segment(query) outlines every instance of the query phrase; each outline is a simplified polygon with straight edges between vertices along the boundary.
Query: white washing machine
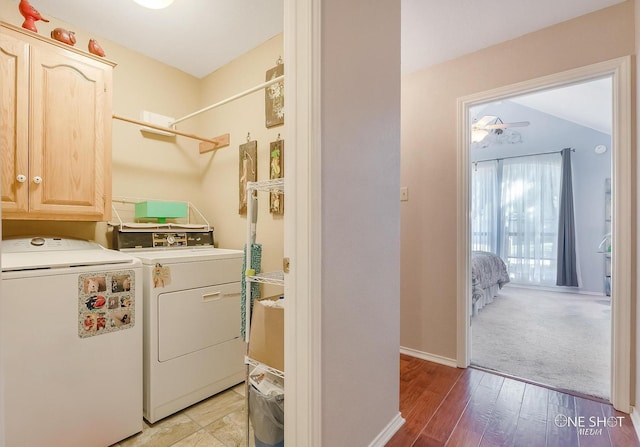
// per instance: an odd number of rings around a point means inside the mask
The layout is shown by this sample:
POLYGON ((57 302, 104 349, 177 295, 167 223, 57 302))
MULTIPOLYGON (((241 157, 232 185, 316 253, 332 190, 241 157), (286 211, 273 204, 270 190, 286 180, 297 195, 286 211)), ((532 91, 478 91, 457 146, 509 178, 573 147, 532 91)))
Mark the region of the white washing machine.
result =
POLYGON ((106 249, 93 242, 69 239, 36 237, 36 238, 2 240, 2 296, 0 302, 0 335, 4 384, 5 444, 11 447, 51 446, 56 447, 106 447, 142 430, 142 269, 140 261, 128 254, 106 249))
POLYGON ((148 232, 120 232, 115 229, 114 246, 137 257, 143 262, 144 344, 144 418, 153 423, 243 381, 245 377, 244 358, 246 347, 241 335, 240 285, 243 256, 243 251, 213 248, 213 232, 158 231, 148 232))

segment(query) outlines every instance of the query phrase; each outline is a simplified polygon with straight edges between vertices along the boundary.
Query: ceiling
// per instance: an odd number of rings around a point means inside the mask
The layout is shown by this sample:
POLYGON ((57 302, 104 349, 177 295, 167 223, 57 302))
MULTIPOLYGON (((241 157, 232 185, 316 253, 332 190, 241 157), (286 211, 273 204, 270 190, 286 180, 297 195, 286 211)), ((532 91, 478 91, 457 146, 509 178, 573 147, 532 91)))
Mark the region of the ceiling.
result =
POLYGON ((625 0, 572 0, 568 1, 548 0, 450 0, 445 2, 441 0, 402 0, 402 68, 404 73, 412 72, 421 68, 458 57, 591 12, 619 3, 625 0))
POLYGON ((105 38, 199 78, 203 77, 283 31, 283 21, 284 13, 283 0, 177 0, 168 8, 161 10, 147 9, 130 0, 30 0, 31 4, 45 17, 53 17, 91 32, 96 36, 105 38))
MULTIPOLYGON (((205 76, 283 31, 284 0, 177 0, 165 10, 148 10, 129 0, 31 0, 32 4, 43 14, 77 26, 199 78, 205 76)), ((403 73, 408 73, 485 48, 587 13, 619 3, 625 0, 584 0, 576 1, 540 0, 447 0, 402 0, 402 41, 401 56, 403 73)), ((586 108, 578 106, 580 97, 592 96, 600 93, 581 89, 567 90, 560 101, 555 93, 540 93, 534 98, 519 98, 529 106, 583 125, 587 119, 589 127, 604 131, 611 116, 593 113, 607 108, 586 108)))
POLYGON ((612 131, 613 108, 612 89, 612 77, 561 87, 512 98, 510 100, 530 108, 535 109, 554 116, 598 131, 610 135, 612 131))
MULTIPOLYGON (((31 0, 32 5, 42 13, 87 30, 143 54, 198 77, 203 77, 282 31, 284 12, 283 0, 177 0, 165 10, 148 10, 129 0, 31 0)), ((569 1, 547 0, 447 0, 402 0, 402 71, 407 73, 472 52, 593 11, 619 3, 624 0, 578 0, 569 1)))

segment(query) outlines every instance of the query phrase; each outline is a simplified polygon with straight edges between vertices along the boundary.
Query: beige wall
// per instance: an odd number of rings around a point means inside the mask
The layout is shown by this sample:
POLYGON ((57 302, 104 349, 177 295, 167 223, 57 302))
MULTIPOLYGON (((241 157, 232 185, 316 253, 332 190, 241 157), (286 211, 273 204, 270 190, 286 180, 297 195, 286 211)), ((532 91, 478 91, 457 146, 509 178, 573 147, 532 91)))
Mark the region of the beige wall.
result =
POLYGON ((401 225, 402 232, 401 251, 402 286, 401 295, 401 346, 450 359, 456 359, 456 190, 457 186, 456 141, 457 123, 456 102, 459 97, 634 53, 634 38, 633 1, 627 2, 551 27, 403 77, 402 84, 402 153, 401 182, 409 188, 409 201, 402 204, 401 225))
MULTIPOLYGON (((231 146, 202 156, 198 150, 199 141, 183 137, 167 137, 141 132, 136 125, 113 119, 113 197, 144 198, 191 201, 215 227, 218 246, 243 247, 245 222, 237 213, 238 145, 245 141, 248 132, 259 141, 259 179, 268 178, 268 142, 275 140, 283 126, 267 131, 264 124, 264 94, 257 92, 248 97, 178 124, 178 130, 209 137, 225 133, 231 133, 231 146)), ((265 81, 265 71, 273 66, 283 51, 282 34, 203 79, 199 79, 107 40, 90 34, 87 30, 54 19, 56 13, 47 11, 50 23, 37 22, 39 34, 48 36, 53 27, 62 27, 76 31, 77 48, 84 49, 90 37, 96 38, 110 59, 118 64, 114 70, 113 109, 117 115, 138 119, 143 110, 178 118, 265 81)), ((92 239, 109 246, 106 223, 68 222, 38 222, 5 220, 2 225, 3 237, 20 235, 47 234, 92 239)), ((268 259, 282 258, 282 218, 271 218, 262 206, 259 232, 264 241, 279 248, 265 247, 268 259)), ((0 0, 0 19, 18 26, 23 22, 14 0, 0 0)))
MULTIPOLYGON (((258 181, 269 180, 270 142, 276 141, 279 134, 284 140, 284 125, 267 129, 265 125, 265 95, 263 91, 259 91, 198 116, 199 126, 203 135, 210 137, 230 133, 230 147, 199 156, 200 188, 204 196, 200 207, 211 219, 220 246, 243 249, 246 238, 246 217, 238 214, 239 196, 239 146, 247 142, 247 134, 258 143, 258 181)), ((276 66, 278 59, 283 56, 283 35, 280 34, 204 78, 200 86, 201 102, 205 105, 213 104, 266 81, 266 70, 276 66)), ((283 253, 283 217, 269 213, 269 194, 259 192, 257 240, 263 246, 262 267, 263 271, 281 270, 283 253)), ((266 287, 265 294, 270 295, 280 293, 281 289, 266 287)), ((285 141, 284 156, 294 147, 287 147, 285 141)))

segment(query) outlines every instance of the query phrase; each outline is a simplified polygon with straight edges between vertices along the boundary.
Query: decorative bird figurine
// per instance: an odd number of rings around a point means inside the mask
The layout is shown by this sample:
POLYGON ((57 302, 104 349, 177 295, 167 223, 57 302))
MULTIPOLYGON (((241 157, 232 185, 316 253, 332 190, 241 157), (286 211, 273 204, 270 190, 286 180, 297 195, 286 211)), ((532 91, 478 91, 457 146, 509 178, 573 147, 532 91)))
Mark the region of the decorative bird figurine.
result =
POLYGON ((90 39, 88 44, 88 48, 89 52, 93 54, 102 57, 106 56, 104 51, 95 39, 90 39))
POLYGON ((49 20, 43 18, 39 12, 26 0, 20 0, 19 7, 20 14, 26 19, 22 25, 23 28, 28 29, 34 32, 38 32, 35 24, 36 21, 41 20, 44 22, 49 22, 49 20))
POLYGON ((52 39, 65 43, 72 46, 76 44, 75 32, 61 28, 56 28, 51 31, 51 35, 52 39))

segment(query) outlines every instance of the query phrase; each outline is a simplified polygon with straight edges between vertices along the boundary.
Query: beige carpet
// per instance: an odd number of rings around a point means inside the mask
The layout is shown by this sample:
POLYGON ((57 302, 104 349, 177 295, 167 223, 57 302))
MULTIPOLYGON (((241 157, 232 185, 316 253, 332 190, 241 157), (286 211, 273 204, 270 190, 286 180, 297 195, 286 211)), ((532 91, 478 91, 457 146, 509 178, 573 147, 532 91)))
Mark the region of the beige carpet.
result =
POLYGON ((472 364, 554 387, 609 399, 610 389, 610 332, 611 310, 609 297, 552 292, 506 286, 490 304, 486 305, 472 321, 472 364))

